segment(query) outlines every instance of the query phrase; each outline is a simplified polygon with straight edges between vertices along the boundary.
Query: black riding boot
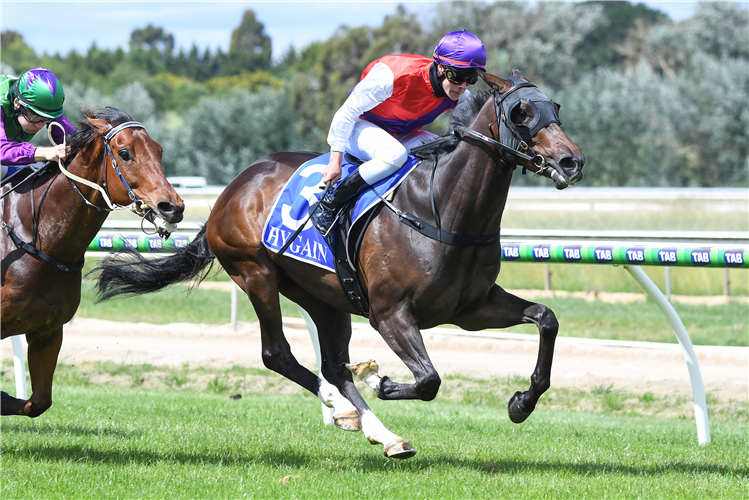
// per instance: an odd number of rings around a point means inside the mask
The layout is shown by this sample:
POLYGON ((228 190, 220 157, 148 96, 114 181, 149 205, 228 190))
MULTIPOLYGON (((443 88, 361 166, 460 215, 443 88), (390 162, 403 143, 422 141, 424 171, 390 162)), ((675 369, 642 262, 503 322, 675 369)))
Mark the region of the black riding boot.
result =
POLYGON ((313 212, 311 216, 311 220, 315 228, 323 235, 327 234, 336 217, 338 210, 345 202, 359 191, 361 187, 367 185, 360 175, 357 169, 343 180, 331 193, 321 199, 318 205, 313 208, 313 212))

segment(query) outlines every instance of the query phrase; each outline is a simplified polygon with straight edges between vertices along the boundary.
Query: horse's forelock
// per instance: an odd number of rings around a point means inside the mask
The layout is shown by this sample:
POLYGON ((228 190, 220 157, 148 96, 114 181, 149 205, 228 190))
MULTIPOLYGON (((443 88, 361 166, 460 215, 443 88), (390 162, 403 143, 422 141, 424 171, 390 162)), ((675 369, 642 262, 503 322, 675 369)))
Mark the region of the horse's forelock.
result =
POLYGON ((104 120, 113 127, 132 120, 132 118, 125 112, 119 109, 112 107, 107 107, 91 109, 85 106, 79 106, 84 115, 83 119, 76 123, 76 133, 71 137, 70 142, 71 153, 68 157, 68 163, 72 160, 83 147, 88 144, 96 138, 102 135, 96 126, 90 120, 104 120))

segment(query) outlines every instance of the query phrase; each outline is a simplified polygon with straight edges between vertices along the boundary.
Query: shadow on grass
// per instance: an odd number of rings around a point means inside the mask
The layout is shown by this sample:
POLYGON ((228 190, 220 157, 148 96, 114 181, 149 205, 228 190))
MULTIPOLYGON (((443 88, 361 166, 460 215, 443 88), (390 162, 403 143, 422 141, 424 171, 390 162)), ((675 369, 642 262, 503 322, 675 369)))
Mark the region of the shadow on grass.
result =
MULTIPOLYGON (((749 476, 749 469, 745 466, 730 467, 718 465, 698 465, 677 461, 639 467, 611 462, 605 463, 514 460, 501 460, 488 462, 455 457, 428 458, 424 457, 398 461, 382 457, 379 451, 367 452, 367 456, 359 450, 351 450, 348 455, 337 453, 324 457, 317 453, 307 453, 285 447, 244 450, 176 452, 162 453, 144 450, 118 451, 97 449, 95 445, 72 444, 52 446, 37 445, 22 449, 9 449, 3 445, 2 453, 5 460, 59 463, 83 463, 117 465, 125 466, 135 464, 144 465, 169 464, 192 466, 202 466, 207 464, 223 466, 244 466, 248 464, 291 467, 303 470, 330 470, 331 461, 346 464, 366 473, 381 473, 386 465, 391 472, 417 473, 424 470, 442 469, 447 470, 456 468, 479 472, 488 476, 504 475, 560 473, 594 477, 609 473, 653 477, 671 473, 686 475, 749 476)), ((86 430, 80 429, 81 434, 89 434, 86 430)))

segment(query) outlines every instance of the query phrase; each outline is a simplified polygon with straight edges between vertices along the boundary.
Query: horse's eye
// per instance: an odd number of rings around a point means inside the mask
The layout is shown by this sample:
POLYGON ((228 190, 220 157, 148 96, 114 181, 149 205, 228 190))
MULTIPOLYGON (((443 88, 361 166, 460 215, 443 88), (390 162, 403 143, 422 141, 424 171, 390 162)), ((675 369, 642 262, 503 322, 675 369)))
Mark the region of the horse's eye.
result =
POLYGON ((118 153, 120 157, 123 161, 130 161, 132 158, 129 152, 126 148, 121 148, 118 152, 118 153))
POLYGON ((510 117, 511 121, 516 125, 521 126, 527 126, 533 121, 534 113, 533 108, 529 105, 525 103, 519 103, 512 111, 510 117))

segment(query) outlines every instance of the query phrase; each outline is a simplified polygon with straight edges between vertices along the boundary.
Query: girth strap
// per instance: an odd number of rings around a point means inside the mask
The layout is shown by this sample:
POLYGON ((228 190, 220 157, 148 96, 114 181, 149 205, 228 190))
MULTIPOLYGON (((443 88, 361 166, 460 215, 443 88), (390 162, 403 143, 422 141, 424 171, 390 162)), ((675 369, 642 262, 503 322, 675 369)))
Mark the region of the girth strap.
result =
POLYGON ((448 232, 438 228, 424 221, 408 212, 402 212, 400 211, 396 213, 402 222, 416 231, 434 240, 451 245, 458 246, 481 246, 498 244, 500 241, 500 232, 490 235, 480 236, 460 235, 448 232))
POLYGON ((0 224, 16 246, 24 250, 29 254, 34 255, 51 264, 63 271, 73 274, 81 273, 82 269, 72 269, 34 247, 21 240, 6 222, 3 219, 0 224))

